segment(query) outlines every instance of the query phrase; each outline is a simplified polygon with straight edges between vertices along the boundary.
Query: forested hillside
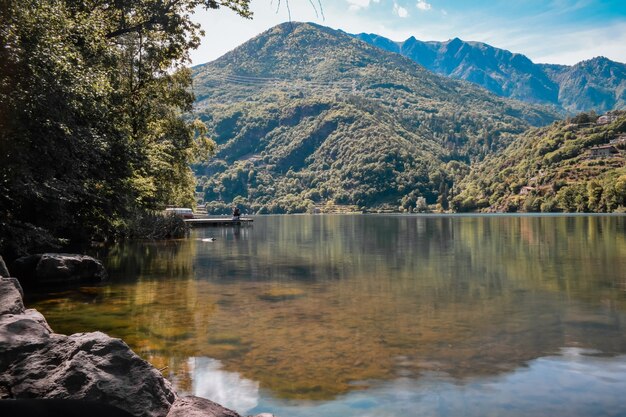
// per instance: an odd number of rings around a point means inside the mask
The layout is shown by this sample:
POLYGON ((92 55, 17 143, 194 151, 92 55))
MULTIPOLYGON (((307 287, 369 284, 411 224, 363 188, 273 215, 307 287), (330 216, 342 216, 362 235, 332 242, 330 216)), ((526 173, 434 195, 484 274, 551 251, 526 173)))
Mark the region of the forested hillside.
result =
POLYGON ((595 115, 581 114, 573 118, 557 122, 547 127, 529 130, 502 152, 491 156, 473 168, 469 176, 454 188, 458 195, 453 198, 452 207, 459 211, 472 211, 477 210, 511 212, 519 211, 532 212, 605 212, 622 211, 626 210, 626 111, 612 113, 616 120, 607 124, 597 125, 595 115))
POLYGON ((600 112, 604 112, 616 109, 626 110, 626 64, 612 61, 604 57, 597 57, 576 64, 572 66, 552 65, 541 65, 545 72, 559 87, 559 96, 558 100, 561 106, 573 112, 594 110, 600 112))
POLYGON ((448 207, 448 194, 456 179, 469 169, 469 162, 480 160, 493 151, 504 148, 514 136, 532 125, 545 125, 559 116, 545 108, 497 97, 469 83, 438 76, 400 55, 382 51, 340 32, 312 24, 286 23, 269 30, 213 62, 193 68, 194 90, 197 97, 194 114, 206 123, 218 146, 216 157, 209 163, 194 166, 201 183, 198 187, 212 212, 225 212, 233 202, 250 212, 268 213, 304 212, 334 204, 371 208, 414 208, 419 197, 425 198, 427 203, 448 207))
POLYGON ((570 113, 575 113, 592 110, 600 112, 626 108, 626 64, 599 57, 587 60, 572 66, 562 65, 536 64, 524 55, 497 48, 481 42, 464 41, 457 38, 444 42, 416 40, 413 36, 402 42, 395 42, 379 35, 362 33, 355 37, 385 50, 402 54, 430 70, 440 74, 469 81, 481 86, 498 95, 517 99, 528 102, 550 104, 570 113))

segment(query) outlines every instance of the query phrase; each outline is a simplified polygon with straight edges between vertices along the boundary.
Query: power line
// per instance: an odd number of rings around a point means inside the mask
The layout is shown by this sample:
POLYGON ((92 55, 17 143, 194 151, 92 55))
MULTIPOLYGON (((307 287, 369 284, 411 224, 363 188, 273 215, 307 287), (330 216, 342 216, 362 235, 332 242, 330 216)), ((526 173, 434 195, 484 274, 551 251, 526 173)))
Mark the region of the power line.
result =
POLYGON ((236 84, 262 87, 267 86, 284 87, 300 89, 304 87, 317 88, 330 88, 356 92, 357 87, 356 80, 346 81, 319 81, 307 80, 299 78, 292 78, 258 77, 233 74, 210 74, 205 78, 209 78, 209 82, 214 82, 221 81, 236 84))

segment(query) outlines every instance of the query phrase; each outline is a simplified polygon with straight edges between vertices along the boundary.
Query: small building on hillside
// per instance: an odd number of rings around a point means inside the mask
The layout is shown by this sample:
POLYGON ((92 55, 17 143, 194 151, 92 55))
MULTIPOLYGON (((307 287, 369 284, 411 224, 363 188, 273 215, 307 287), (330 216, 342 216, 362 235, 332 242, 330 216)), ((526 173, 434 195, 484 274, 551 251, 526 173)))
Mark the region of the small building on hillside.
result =
POLYGON ((617 115, 612 114, 610 113, 606 113, 608 114, 603 115, 598 118, 596 122, 598 125, 602 125, 606 124, 611 123, 616 120, 617 120, 617 115))
POLYGON ((519 194, 522 195, 527 195, 534 191, 536 188, 537 187, 529 186, 523 186, 520 190, 519 194))
POLYGON ((614 145, 610 144, 596 146, 589 148, 590 152, 590 158, 600 158, 612 156, 620 153, 618 149, 614 145))

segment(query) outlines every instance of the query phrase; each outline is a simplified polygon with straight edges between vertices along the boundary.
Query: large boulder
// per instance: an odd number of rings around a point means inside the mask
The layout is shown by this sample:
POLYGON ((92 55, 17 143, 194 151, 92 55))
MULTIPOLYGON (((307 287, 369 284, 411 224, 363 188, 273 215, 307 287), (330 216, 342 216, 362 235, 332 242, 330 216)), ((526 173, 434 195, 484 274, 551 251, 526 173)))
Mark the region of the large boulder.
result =
MULTIPOLYGON (((42 409, 48 410, 50 415, 71 415, 63 411, 80 407, 84 415, 95 417, 102 415, 118 416, 114 409, 98 408, 94 401, 116 407, 138 417, 242 417, 237 413, 206 399, 198 397, 177 397, 170 384, 158 370, 140 358, 122 341, 100 332, 74 334, 69 336, 54 333, 42 315, 34 309, 25 309, 20 284, 15 278, 0 278, 0 411, 10 411, 9 415, 18 409, 20 416, 42 409), (29 401, 10 403, 2 402, 10 399, 32 399, 83 400, 79 403, 59 401, 51 402, 37 402, 29 401)), ((263 414, 256 417, 274 417, 269 414, 263 414)))
POLYGON ((114 405, 136 416, 153 417, 165 417, 177 397, 169 382, 151 365, 137 356, 124 342, 99 332, 75 334, 68 336, 53 333, 42 315, 35 310, 24 308, 18 285, 14 279, 0 278, 0 305, 2 312, 0 316, 0 399, 43 398, 92 400, 114 405))
POLYGON ((34 417, 82 417, 86 416, 91 417, 134 417, 126 411, 105 403, 95 401, 77 400, 41 399, 13 399, 11 400, 0 400, 0 415, 5 416, 34 417))
POLYGON ((81 282, 96 282, 104 280, 107 276, 106 271, 102 263, 98 260, 90 256, 74 254, 54 253, 45 253, 23 257, 16 260, 12 266, 13 274, 26 286, 42 284, 51 284, 81 282))

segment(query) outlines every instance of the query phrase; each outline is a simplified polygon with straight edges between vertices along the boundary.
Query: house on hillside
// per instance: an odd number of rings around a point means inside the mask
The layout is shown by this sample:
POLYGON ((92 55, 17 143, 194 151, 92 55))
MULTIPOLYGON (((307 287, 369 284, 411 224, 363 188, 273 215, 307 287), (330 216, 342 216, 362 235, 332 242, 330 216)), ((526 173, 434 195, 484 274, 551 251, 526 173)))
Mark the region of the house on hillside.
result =
POLYGON ((609 144, 602 145, 596 146, 589 148, 590 152, 589 158, 600 158, 612 156, 620 153, 618 149, 613 145, 609 144))
POLYGON ((596 124, 601 125, 602 125, 614 122, 616 119, 617 121, 617 115, 616 115, 608 113, 606 114, 601 116, 597 119, 596 124))
POLYGON ((536 190, 536 187, 530 186, 523 186, 520 190, 519 195, 527 195, 536 190))

